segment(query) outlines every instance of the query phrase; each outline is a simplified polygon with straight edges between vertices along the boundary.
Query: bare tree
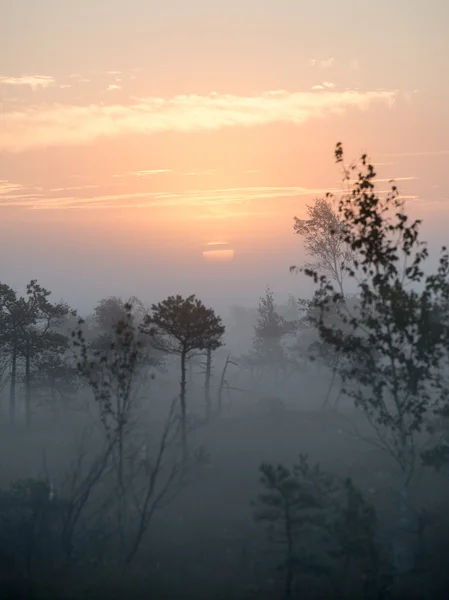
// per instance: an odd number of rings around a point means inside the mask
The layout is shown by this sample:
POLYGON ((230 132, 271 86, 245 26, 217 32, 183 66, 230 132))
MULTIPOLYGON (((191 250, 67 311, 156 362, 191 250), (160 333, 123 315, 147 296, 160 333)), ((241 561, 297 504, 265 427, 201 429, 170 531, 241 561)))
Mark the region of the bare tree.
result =
POLYGON ((126 491, 125 486, 125 438, 132 412, 135 406, 138 384, 139 370, 142 366, 140 350, 143 346, 141 337, 134 324, 130 305, 125 305, 125 317, 112 325, 112 340, 107 348, 94 349, 86 342, 82 327, 84 323, 81 319, 78 328, 73 334, 74 344, 78 357, 78 370, 90 385, 97 403, 101 420, 107 437, 113 445, 113 455, 116 466, 118 481, 118 512, 117 516, 122 552, 124 547, 124 520, 126 491))

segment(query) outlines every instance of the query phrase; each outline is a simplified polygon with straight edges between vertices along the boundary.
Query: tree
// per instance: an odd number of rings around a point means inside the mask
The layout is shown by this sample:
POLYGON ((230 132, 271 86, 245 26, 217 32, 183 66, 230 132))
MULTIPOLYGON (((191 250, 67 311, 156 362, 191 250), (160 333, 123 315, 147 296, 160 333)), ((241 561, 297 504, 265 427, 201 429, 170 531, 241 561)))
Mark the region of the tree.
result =
POLYGON ((300 455, 298 462, 290 469, 282 465, 275 466, 265 463, 260 466, 260 482, 264 490, 252 504, 256 521, 267 523, 269 541, 283 553, 283 560, 280 566, 285 571, 284 586, 284 597, 292 597, 296 575, 300 572, 322 576, 336 574, 342 597, 352 596, 358 584, 360 597, 378 598, 386 583, 383 570, 384 560, 377 539, 377 516, 373 508, 349 479, 343 481, 324 471, 319 464, 311 465, 306 455, 300 455))
POLYGON ((145 319, 144 330, 151 334, 157 346, 167 352, 180 356, 181 377, 180 384, 181 436, 184 460, 187 456, 187 442, 186 369, 188 360, 195 351, 209 349, 214 350, 220 346, 225 329, 220 317, 216 315, 212 308, 207 308, 194 294, 186 298, 179 295, 169 297, 160 303, 152 305, 151 309, 152 313, 145 319))
POLYGON ((95 320, 100 330, 103 332, 111 333, 116 325, 121 321, 126 320, 126 309, 124 301, 120 298, 112 296, 100 300, 94 310, 94 314, 95 320))
POLYGON ((78 368, 80 373, 88 382, 92 389, 108 439, 114 440, 114 450, 116 459, 119 497, 117 519, 122 551, 124 546, 124 522, 125 476, 124 470, 125 452, 125 436, 135 402, 136 384, 139 366, 139 351, 141 344, 138 333, 133 323, 131 308, 128 304, 125 308, 125 318, 116 322, 112 321, 112 340, 108 348, 90 349, 84 337, 82 328, 84 321, 80 320, 78 329, 73 333, 74 346, 78 352, 78 368))
POLYGON ((36 394, 40 396, 47 401, 50 401, 50 407, 57 419, 60 414, 60 406, 66 407, 67 401, 73 398, 79 388, 79 379, 76 367, 72 364, 67 355, 54 349, 50 349, 41 353, 36 360, 35 366, 36 371, 33 377, 33 386, 36 394))
MULTIPOLYGON (((340 215, 333 207, 330 197, 316 199, 312 206, 307 205, 308 219, 300 219, 294 216, 294 232, 304 238, 304 247, 308 255, 316 259, 315 262, 306 263, 305 267, 319 272, 326 273, 335 281, 341 294, 344 295, 343 288, 343 282, 347 271, 347 267, 354 259, 355 255, 353 250, 345 239, 345 224, 340 215)), ((291 270, 297 270, 297 267, 291 267, 291 270)))
POLYGON ((52 304, 48 298, 52 293, 38 284, 37 280, 33 280, 27 285, 25 298, 19 297, 16 303, 16 307, 20 321, 20 350, 25 362, 25 407, 26 423, 29 428, 31 424, 32 367, 32 365, 43 351, 63 352, 68 346, 68 338, 54 329, 70 311, 68 305, 63 302, 52 304))
POLYGON ((285 369, 286 357, 281 342, 284 335, 294 329, 295 325, 286 321, 277 311, 273 292, 267 286, 265 296, 260 298, 258 309, 258 319, 254 329, 253 345, 250 358, 263 368, 275 368, 276 378, 280 369, 285 369))
POLYGON ((16 317, 16 307, 17 295, 7 284, 0 283, 0 343, 2 350, 2 356, 5 369, 10 368, 9 382, 10 386, 9 393, 9 417, 11 426, 15 423, 16 399, 17 361, 18 353, 19 331, 18 320, 16 317))
POLYGON ((321 547, 325 539, 329 521, 329 498, 336 490, 333 479, 317 466, 310 466, 307 456, 301 455, 297 464, 291 470, 281 465, 275 466, 265 463, 260 466, 260 482, 264 490, 252 504, 254 509, 254 516, 257 522, 264 522, 268 524, 269 541, 282 550, 284 557, 279 567, 285 571, 284 588, 284 597, 291 598, 296 572, 300 569, 319 574, 327 573, 327 569, 323 566, 322 558, 317 552, 317 547, 321 547), (318 545, 312 541, 318 538, 318 545))
MULTIPOLYGON (((343 167, 343 177, 348 189, 339 202, 339 211, 344 221, 344 241, 358 257, 352 263, 343 265, 343 272, 356 282, 358 289, 356 306, 351 309, 339 290, 335 290, 332 280, 312 269, 304 271, 318 284, 320 313, 318 328, 321 339, 345 357, 337 367, 345 385, 344 391, 363 411, 376 434, 373 442, 392 456, 402 472, 402 496, 401 511, 405 520, 407 491, 419 453, 417 436, 425 425, 429 411, 444 404, 448 389, 444 374, 447 366, 449 342, 449 322, 447 318, 447 299, 449 291, 449 255, 443 247, 436 273, 425 275, 423 267, 428 254, 426 244, 419 239, 419 220, 410 223, 395 184, 387 195, 382 196, 375 191, 375 170, 363 154, 359 166, 343 167), (325 320, 330 308, 337 311, 343 326, 325 320)), ((343 162, 342 144, 337 144, 335 155, 338 164, 343 162)))
POLYGON ((56 329, 61 320, 70 312, 68 305, 63 302, 52 304, 49 300, 51 292, 38 284, 36 279, 31 281, 26 288, 26 293, 25 297, 20 297, 8 286, 2 284, 1 294, 2 322, 2 343, 9 348, 11 355, 10 396, 10 419, 13 424, 15 417, 15 409, 16 387, 20 357, 24 362, 25 410, 26 423, 29 428, 31 424, 31 406, 33 366, 43 352, 62 352, 67 346, 67 337, 56 329))
POLYGON ((117 527, 119 535, 119 555, 127 562, 131 561, 138 549, 154 513, 181 474, 180 466, 176 460, 170 469, 166 469, 165 460, 169 449, 174 445, 172 439, 175 431, 172 408, 169 415, 156 448, 154 464, 145 470, 144 484, 139 484, 142 476, 139 468, 136 473, 132 467, 137 461, 131 460, 130 469, 126 468, 126 457, 135 454, 134 441, 131 432, 132 418, 136 411, 137 396, 140 385, 140 371, 147 365, 147 352, 148 340, 134 320, 131 304, 124 304, 125 318, 113 324, 110 345, 106 347, 88 343, 84 336, 82 319, 73 335, 79 372, 86 379, 90 386, 99 409, 100 416, 108 442, 112 450, 111 455, 117 478, 117 527), (128 502, 130 497, 138 514, 138 523, 136 531, 130 534, 131 526, 128 520, 128 502), (131 537, 130 544, 126 544, 126 537, 131 537), (165 481, 158 485, 166 473, 165 481), (135 488, 139 483, 138 494, 135 488))

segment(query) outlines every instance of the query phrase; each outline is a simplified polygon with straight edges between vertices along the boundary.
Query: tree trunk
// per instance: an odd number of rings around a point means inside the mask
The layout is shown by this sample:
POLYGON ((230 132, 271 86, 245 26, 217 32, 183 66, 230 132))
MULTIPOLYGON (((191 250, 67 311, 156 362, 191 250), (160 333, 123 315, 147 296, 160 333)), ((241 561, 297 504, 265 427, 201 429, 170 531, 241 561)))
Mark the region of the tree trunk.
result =
POLYGON ((207 350, 206 361, 205 389, 205 418, 206 422, 209 422, 211 417, 211 405, 210 384, 211 380, 212 358, 212 351, 209 347, 207 350))
POLYGON ((187 360, 187 353, 184 349, 181 354, 181 371, 180 394, 181 418, 181 441, 182 445, 183 461, 185 462, 187 458, 187 427, 186 396, 187 384, 186 380, 187 360))
POLYGON ((292 593, 294 570, 294 557, 293 538, 292 523, 289 504, 286 500, 284 507, 285 531, 287 542, 287 559, 285 580, 284 597, 288 599, 291 597, 292 593))
POLYGON ((27 349, 25 361, 25 415, 26 427, 29 428, 31 427, 31 362, 30 351, 28 347, 27 349))
POLYGON ((398 509, 398 521, 396 531, 396 535, 393 539, 394 565, 396 578, 399 578, 412 570, 414 566, 414 558, 410 550, 410 544, 408 538, 407 531, 410 531, 412 527, 411 521, 413 520, 409 505, 409 484, 413 474, 413 470, 410 466, 408 470, 404 469, 404 479, 402 487, 400 491, 400 499, 398 509))
POLYGON ((9 409, 10 425, 14 426, 15 422, 16 404, 16 388, 17 366, 17 354, 15 348, 12 353, 11 369, 10 382, 9 405, 9 409))
POLYGON ((117 445, 118 457, 117 472, 119 488, 118 493, 117 517, 118 521, 119 543, 119 551, 120 557, 123 557, 125 552, 125 529, 124 525, 125 517, 125 500, 124 477, 124 422, 122 416, 122 407, 119 394, 118 393, 117 398, 116 414, 117 418, 117 445))

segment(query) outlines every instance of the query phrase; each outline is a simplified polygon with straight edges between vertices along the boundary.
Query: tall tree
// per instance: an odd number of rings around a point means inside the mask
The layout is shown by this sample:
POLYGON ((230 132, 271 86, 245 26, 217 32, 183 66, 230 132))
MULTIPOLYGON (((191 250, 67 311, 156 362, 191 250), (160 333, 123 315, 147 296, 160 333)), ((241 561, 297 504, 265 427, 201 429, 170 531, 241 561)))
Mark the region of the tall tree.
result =
POLYGON ((11 355, 10 394, 10 420, 13 424, 15 419, 16 390, 19 362, 22 358, 24 365, 25 402, 25 415, 27 427, 31 425, 31 410, 32 388, 33 365, 43 351, 62 352, 67 346, 67 337, 55 329, 60 322, 70 311, 69 307, 63 302, 52 304, 49 299, 51 292, 38 284, 36 279, 27 284, 25 297, 19 296, 8 286, 2 284, 1 288, 2 328, 2 343, 9 348, 11 355))
POLYGON ((63 302, 53 304, 49 301, 50 291, 38 284, 36 280, 32 280, 26 287, 26 296, 18 298, 16 302, 16 309, 19 320, 19 348, 25 363, 25 417, 27 426, 31 427, 31 410, 33 363, 39 356, 43 352, 51 350, 53 352, 62 352, 68 347, 68 338, 54 329, 70 311, 68 305, 63 302))
POLYGON ((0 283, 0 343, 5 364, 5 368, 10 369, 9 378, 9 416, 10 424, 14 425, 15 421, 16 405, 16 391, 18 350, 19 334, 18 321, 16 317, 16 307, 17 295, 14 290, 6 284, 0 283))
POLYGON ((286 358, 281 342, 284 335, 294 329, 294 324, 287 322, 285 318, 278 314, 273 292, 267 286, 265 296, 260 298, 258 309, 258 318, 254 330, 253 345, 251 353, 251 357, 257 364, 263 368, 274 369, 277 378, 280 369, 284 369, 286 358))
MULTIPOLYGON (((347 271, 347 267, 354 259, 354 251, 345 239, 345 224, 338 211, 334 209, 330 197, 316 199, 313 205, 307 205, 308 219, 300 219, 294 216, 294 232, 303 238, 304 246, 308 256, 312 257, 315 261, 304 264, 306 268, 328 274, 332 280, 336 282, 339 291, 343 295, 343 284, 347 271)), ((298 267, 291 267, 295 271, 298 267)))
POLYGON ((155 511, 173 489, 181 474, 177 453, 170 467, 167 463, 168 455, 172 454, 176 433, 173 416, 173 403, 161 435, 156 445, 154 460, 149 461, 142 481, 141 469, 135 467, 140 463, 132 458, 136 456, 135 439, 132 418, 136 414, 141 369, 146 367, 148 340, 135 321, 131 304, 126 303, 124 307, 126 316, 112 326, 110 346, 99 346, 86 340, 83 327, 84 323, 81 319, 77 328, 72 334, 78 369, 92 390, 110 449, 117 480, 116 511, 120 558, 129 564, 137 552, 155 511), (129 517, 128 505, 131 501, 137 514, 137 528, 133 528, 134 522, 129 517))
POLYGON ((99 410, 99 414, 108 438, 113 445, 118 485, 117 523, 120 537, 120 551, 124 552, 125 520, 125 446, 127 429, 135 403, 141 344, 139 333, 134 324, 130 306, 124 305, 125 316, 117 321, 111 320, 111 343, 107 346, 88 345, 83 332, 83 320, 80 320, 78 328, 73 333, 74 345, 77 352, 77 364, 80 374, 86 379, 92 390, 99 410))
POLYGON ((184 460, 187 458, 187 418, 186 395, 187 388, 186 369, 188 361, 195 351, 219 348, 225 329, 220 317, 216 315, 212 308, 208 308, 194 295, 184 298, 180 295, 170 296, 163 301, 152 305, 151 314, 147 316, 144 326, 144 330, 151 334, 159 348, 163 348, 165 352, 178 355, 180 359, 181 375, 180 386, 181 436, 184 460))
MULTIPOLYGON (((393 457, 402 472, 402 496, 401 512, 406 520, 408 486, 413 474, 419 449, 417 435, 426 424, 426 417, 430 410, 443 404, 449 390, 444 374, 448 363, 449 333, 447 302, 449 291, 449 256, 446 249, 442 249, 437 272, 426 275, 423 269, 428 253, 426 244, 419 239, 419 220, 410 223, 396 186, 392 185, 390 193, 384 196, 376 193, 374 168, 363 154, 359 165, 343 168, 343 178, 350 189, 340 198, 339 211, 344 221, 344 241, 358 257, 353 263, 344 265, 344 271, 358 286, 357 305, 351 309, 331 279, 312 269, 306 271, 319 285, 321 315, 318 322, 320 338, 345 356, 338 368, 345 385, 344 391, 364 412, 376 433, 376 443, 393 457), (337 311, 344 326, 334 325, 325 318, 330 307, 337 311)), ((335 153, 337 163, 343 164, 343 147, 338 143, 335 153)))

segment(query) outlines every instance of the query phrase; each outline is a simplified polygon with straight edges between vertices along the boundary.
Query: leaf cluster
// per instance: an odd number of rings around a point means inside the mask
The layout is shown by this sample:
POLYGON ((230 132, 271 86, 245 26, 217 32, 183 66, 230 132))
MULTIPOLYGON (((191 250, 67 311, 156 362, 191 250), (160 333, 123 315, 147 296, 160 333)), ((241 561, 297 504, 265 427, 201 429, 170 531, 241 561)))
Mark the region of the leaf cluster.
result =
MULTIPOLYGON (((352 306, 334 287, 328 277, 310 269, 305 272, 319 285, 314 304, 319 308, 316 320, 321 340, 346 358, 338 369, 346 385, 345 390, 365 412, 382 437, 382 442, 405 470, 411 468, 414 434, 421 430, 427 412, 445 399, 447 388, 444 373, 449 345, 448 312, 449 284, 449 255, 443 247, 438 268, 434 274, 424 274, 424 263, 428 256, 427 245, 419 239, 419 220, 410 222, 396 186, 392 184, 390 192, 383 196, 375 190, 375 169, 363 154, 359 166, 344 167, 343 171, 348 190, 339 200, 339 212, 344 222, 343 239, 355 255, 351 264, 345 263, 340 267, 357 284, 358 294, 352 306), (327 317, 331 312, 338 315, 338 322, 327 317)), ((338 143, 335 154, 337 162, 343 162, 343 147, 338 143)))
POLYGON ((216 315, 213 309, 206 307, 194 294, 184 299, 181 295, 171 296, 161 302, 152 305, 150 314, 145 318, 142 330, 151 335, 156 346, 169 353, 186 355, 195 350, 203 350, 208 349, 215 350, 222 345, 222 338, 225 332, 225 328, 220 317, 216 315))

